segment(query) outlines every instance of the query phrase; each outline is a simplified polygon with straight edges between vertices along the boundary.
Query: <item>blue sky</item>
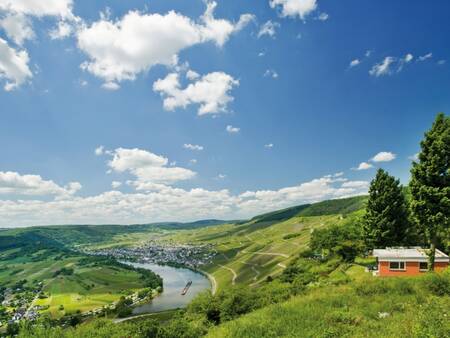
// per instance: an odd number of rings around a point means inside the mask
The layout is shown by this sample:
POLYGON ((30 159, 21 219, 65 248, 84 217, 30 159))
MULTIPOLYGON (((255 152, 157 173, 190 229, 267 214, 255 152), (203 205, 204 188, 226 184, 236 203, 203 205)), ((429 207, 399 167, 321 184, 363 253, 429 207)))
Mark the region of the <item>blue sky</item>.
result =
POLYGON ((365 193, 377 167, 383 167, 406 184, 409 179, 410 157, 417 153, 423 132, 430 127, 436 112, 449 112, 450 60, 448 40, 450 3, 446 1, 346 1, 316 0, 206 1, 194 0, 104 1, 46 0, 0 0, 0 141, 3 146, 0 161, 0 226, 9 227, 42 224, 90 223, 127 223, 208 218, 238 218, 293 205, 365 193))

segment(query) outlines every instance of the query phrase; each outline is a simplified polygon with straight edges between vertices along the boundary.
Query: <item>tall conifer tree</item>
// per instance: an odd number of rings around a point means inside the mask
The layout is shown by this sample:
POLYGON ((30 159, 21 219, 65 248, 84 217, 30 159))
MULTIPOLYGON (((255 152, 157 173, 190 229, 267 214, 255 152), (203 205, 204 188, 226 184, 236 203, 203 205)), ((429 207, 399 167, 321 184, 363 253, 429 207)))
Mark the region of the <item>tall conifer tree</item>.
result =
POLYGON ((402 186, 399 181, 382 169, 377 170, 376 177, 372 180, 369 191, 369 199, 367 204, 366 213, 363 219, 366 242, 370 248, 379 247, 398 246, 408 244, 409 232, 409 223, 408 210, 402 186))
POLYGON ((412 178, 410 183, 411 195, 412 195, 411 206, 414 217, 420 226, 424 228, 427 239, 430 245, 429 256, 429 271, 434 270, 435 252, 439 235, 449 231, 450 217, 450 118, 442 113, 439 113, 430 130, 424 134, 425 136, 421 143, 421 151, 418 156, 418 163, 414 162, 411 172, 412 178))

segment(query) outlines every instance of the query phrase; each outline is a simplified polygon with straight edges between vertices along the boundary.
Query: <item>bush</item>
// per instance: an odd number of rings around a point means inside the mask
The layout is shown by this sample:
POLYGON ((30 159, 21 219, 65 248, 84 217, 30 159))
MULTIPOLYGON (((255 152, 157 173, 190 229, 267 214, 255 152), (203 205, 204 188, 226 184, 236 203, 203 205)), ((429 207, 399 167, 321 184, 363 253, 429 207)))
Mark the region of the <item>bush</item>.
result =
POLYGON ((444 295, 450 296, 450 272, 448 271, 442 273, 430 273, 425 276, 424 280, 425 286, 429 291, 435 295, 440 296, 446 296, 444 295))

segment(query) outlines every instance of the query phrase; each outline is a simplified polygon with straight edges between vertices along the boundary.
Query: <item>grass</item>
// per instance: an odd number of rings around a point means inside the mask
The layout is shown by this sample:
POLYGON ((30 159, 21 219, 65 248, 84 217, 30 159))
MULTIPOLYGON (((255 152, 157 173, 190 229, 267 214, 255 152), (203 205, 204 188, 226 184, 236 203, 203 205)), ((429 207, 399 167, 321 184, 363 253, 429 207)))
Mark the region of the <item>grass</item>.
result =
MULTIPOLYGON (((306 294, 295 297, 284 303, 269 306, 212 329, 206 337, 228 337, 350 337, 448 337, 450 333, 450 322, 447 318, 450 307, 450 294, 440 295, 434 294, 429 286, 439 282, 429 276, 401 279, 379 279, 361 275, 363 267, 354 265, 344 272, 353 278, 352 282, 342 285, 328 285, 310 289, 306 294)), ((449 275, 446 283, 450 284, 449 275)))

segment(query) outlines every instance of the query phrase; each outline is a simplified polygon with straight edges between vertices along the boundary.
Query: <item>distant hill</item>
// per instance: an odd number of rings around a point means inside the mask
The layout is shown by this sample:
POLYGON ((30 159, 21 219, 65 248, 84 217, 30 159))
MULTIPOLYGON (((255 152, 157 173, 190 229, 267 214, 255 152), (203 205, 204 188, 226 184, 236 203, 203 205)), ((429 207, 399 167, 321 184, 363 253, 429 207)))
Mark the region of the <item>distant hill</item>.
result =
POLYGON ((0 251, 7 248, 27 246, 31 244, 36 245, 44 245, 48 247, 54 247, 75 246, 83 244, 104 242, 112 239, 114 236, 123 234, 144 233, 161 230, 161 229, 168 230, 194 229, 223 224, 227 221, 217 220, 201 220, 195 222, 185 223, 177 222, 125 225, 71 225, 49 226, 39 226, 27 228, 6 229, 0 232, 0 251))
POLYGON ((277 222, 290 219, 295 216, 320 216, 341 214, 346 215, 359 210, 363 209, 368 197, 366 196, 349 197, 351 198, 329 200, 312 204, 307 204, 288 208, 256 216, 251 219, 254 223, 269 222, 277 222))

